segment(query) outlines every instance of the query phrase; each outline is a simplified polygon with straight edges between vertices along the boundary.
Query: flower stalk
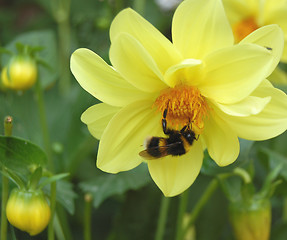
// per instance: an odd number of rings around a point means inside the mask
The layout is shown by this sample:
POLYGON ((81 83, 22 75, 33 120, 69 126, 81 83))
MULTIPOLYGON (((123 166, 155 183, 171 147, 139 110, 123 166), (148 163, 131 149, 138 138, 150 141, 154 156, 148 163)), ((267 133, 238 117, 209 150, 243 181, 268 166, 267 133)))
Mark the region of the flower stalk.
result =
POLYGON ((52 2, 51 0, 52 13, 54 18, 58 25, 58 32, 59 36, 58 40, 59 48, 60 78, 61 80, 59 84, 60 91, 64 94, 69 92, 70 87, 70 78, 71 80, 69 69, 69 61, 68 61, 70 53, 70 41, 71 43, 70 34, 71 31, 70 28, 69 18, 70 14, 70 0, 53 0, 52 2))
POLYGON ((45 107, 43 94, 43 90, 39 78, 36 82, 36 84, 35 93, 37 97, 38 113, 39 111, 40 122, 45 150, 48 158, 48 165, 50 170, 53 171, 54 169, 54 165, 52 157, 52 152, 51 148, 50 139, 47 122, 45 107))
POLYGON ((85 206, 84 209, 84 240, 91 240, 91 222, 92 204, 92 195, 89 193, 87 193, 84 197, 85 206))
POLYGON ((155 240, 160 240, 164 239, 164 233, 166 222, 169 206, 170 202, 170 198, 168 198, 164 196, 162 196, 160 210, 159 216, 156 233, 155 238, 155 240))
MULTIPOLYGON (((2 168, 2 172, 5 174, 2 174, 2 192, 1 211, 1 238, 2 240, 6 240, 7 238, 7 223, 8 225, 6 214, 6 207, 8 199, 9 193, 9 181, 8 177, 5 176, 6 170, 4 166, 2 168)), ((12 136, 13 120, 11 116, 7 116, 4 120, 4 135, 7 136, 12 136)))
POLYGON ((188 190, 186 191, 180 195, 180 201, 179 205, 177 221, 176 238, 174 239, 179 240, 183 239, 182 238, 183 228, 183 222, 184 216, 186 212, 188 201, 189 192, 188 190))
POLYGON ((56 206, 56 181, 55 181, 51 183, 50 204, 51 212, 51 218, 48 227, 48 240, 53 240, 55 239, 54 234, 54 222, 56 206))
POLYGON ((200 212, 205 205, 208 201, 214 192, 217 188, 219 184, 218 183, 218 179, 214 178, 209 184, 205 191, 202 195, 199 200, 196 204, 191 213, 190 216, 189 220, 182 232, 181 239, 184 239, 184 237, 187 233, 190 228, 194 223, 200 212))

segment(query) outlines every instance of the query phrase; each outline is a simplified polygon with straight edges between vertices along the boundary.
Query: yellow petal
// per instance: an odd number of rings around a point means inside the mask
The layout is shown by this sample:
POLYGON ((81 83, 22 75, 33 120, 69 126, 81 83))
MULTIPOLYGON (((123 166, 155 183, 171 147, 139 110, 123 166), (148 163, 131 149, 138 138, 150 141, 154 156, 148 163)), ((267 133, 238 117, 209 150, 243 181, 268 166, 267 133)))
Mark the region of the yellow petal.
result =
POLYGON ((151 107, 153 103, 152 101, 138 101, 126 106, 117 113, 111 120, 107 126, 100 140, 97 162, 97 167, 106 172, 115 173, 129 170, 139 165, 144 160, 139 156, 139 152, 143 150, 143 142, 147 136, 155 134, 161 130, 161 115, 157 113, 151 107))
POLYGON ((224 116, 225 121, 231 126, 234 132, 240 137, 249 140, 264 140, 269 139, 278 135, 286 131, 287 127, 287 98, 286 94, 282 91, 272 86, 269 81, 265 80, 252 94, 253 96, 260 97, 271 96, 271 100, 263 110, 259 114, 245 117, 224 116))
POLYGON ((220 0, 205 0, 204 2, 196 0, 184 0, 176 10, 173 18, 172 27, 172 36, 174 44, 185 58, 191 58, 202 59, 207 54, 217 49, 224 47, 231 46, 234 40, 232 31, 225 14, 222 4, 220 0))
POLYGON ((223 4, 226 11, 226 14, 229 20, 232 25, 237 23, 246 18, 252 16, 253 13, 252 12, 250 7, 246 1, 242 0, 223 0, 223 4))
POLYGON ((81 117, 81 121, 85 123, 87 125, 90 132, 95 138, 100 139, 103 132, 106 127, 111 119, 121 108, 108 105, 104 103, 100 103, 95 105, 94 105, 89 108, 83 113, 81 117))
POLYGON ((236 116, 248 116, 257 114, 263 110, 266 105, 270 102, 271 98, 272 97, 268 97, 262 98, 251 96, 247 97, 241 101, 233 104, 218 104, 220 103, 213 102, 213 104, 217 106, 220 110, 229 115, 236 116))
POLYGON ((225 166, 230 164, 234 162, 238 157, 240 148, 238 138, 234 131, 230 127, 229 125, 218 116, 216 112, 212 112, 214 113, 209 117, 205 123, 204 131, 202 135, 203 138, 210 156, 219 166, 225 166))
POLYGON ((278 24, 283 31, 284 33, 284 39, 285 39, 284 43, 284 47, 283 54, 281 60, 285 62, 287 62, 287 22, 286 18, 287 14, 287 6, 286 1, 279 3, 278 4, 276 0, 276 4, 272 3, 277 7, 274 9, 270 9, 270 11, 266 12, 266 20, 265 18, 266 24, 270 24, 275 23, 273 24, 278 24))
POLYGON ((181 61, 182 57, 177 50, 167 38, 163 35, 151 24, 134 11, 128 8, 122 11, 116 16, 111 25, 110 32, 110 36, 112 45, 120 33, 127 33, 135 38, 146 50, 154 60, 158 66, 161 72, 164 73, 167 68, 181 61))
POLYGON ((187 59, 178 64, 173 66, 168 69, 165 74, 164 77, 165 82, 171 87, 175 87, 176 85, 185 84, 189 84, 193 86, 197 86, 198 82, 198 78, 197 75, 199 70, 202 66, 202 62, 201 60, 193 59, 187 59))
POLYGON ((111 105, 118 106, 124 106, 129 103, 136 100, 148 98, 149 94, 143 92, 137 89, 131 85, 122 78, 119 73, 115 71, 112 67, 105 63, 98 55, 91 51, 87 49, 78 49, 72 54, 71 59, 71 70, 73 74, 81 86, 88 92, 95 97, 102 101, 111 105))
POLYGON ((273 63, 270 67, 270 69, 266 76, 268 76, 272 73, 278 64, 282 55, 284 44, 284 37, 283 32, 279 26, 272 24, 274 25, 270 25, 262 27, 256 30, 243 39, 240 43, 241 44, 248 43, 252 43, 257 44, 263 47, 272 49, 270 51, 272 55, 274 58, 273 63))
POLYGON ((177 157, 169 156, 162 158, 154 160, 149 160, 148 165, 151 176, 154 181, 164 194, 165 196, 170 197, 177 195, 181 193, 191 186, 191 185, 199 174, 201 168, 203 157, 203 151, 202 146, 200 141, 195 141, 189 152, 184 155, 177 157))
POLYGON ((204 62, 206 66, 203 70, 203 79, 198 87, 203 95, 220 103, 229 104, 235 103, 242 100, 248 96, 266 77, 269 71, 268 70, 273 62, 273 58, 270 52, 266 48, 253 44, 240 44, 213 52, 204 59, 204 62))
POLYGON ((113 65, 129 83, 133 85, 137 88, 143 91, 148 92, 157 92, 162 89, 167 87, 163 80, 163 76, 155 62, 148 52, 144 48, 136 39, 125 33, 123 33, 118 35, 118 36, 113 42, 110 49, 110 58, 113 65))

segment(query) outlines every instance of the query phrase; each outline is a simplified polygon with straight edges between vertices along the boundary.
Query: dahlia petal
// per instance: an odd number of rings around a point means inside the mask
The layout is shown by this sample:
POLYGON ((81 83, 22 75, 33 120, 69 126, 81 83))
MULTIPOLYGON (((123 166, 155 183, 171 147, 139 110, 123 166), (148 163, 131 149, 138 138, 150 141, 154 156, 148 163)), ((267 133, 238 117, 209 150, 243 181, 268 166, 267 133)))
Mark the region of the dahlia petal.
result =
POLYGON ((110 51, 110 59, 113 65, 129 83, 133 85, 137 88, 143 91, 148 92, 157 92, 162 89, 167 87, 163 81, 163 77, 160 71, 152 57, 138 41, 130 35, 123 33, 118 35, 117 39, 115 39, 111 46, 110 51))
POLYGON ((275 7, 277 8, 268 10, 268 14, 266 11, 266 18, 265 20, 267 24, 271 23, 275 23, 278 24, 283 31, 284 33, 284 39, 285 39, 284 43, 284 47, 283 54, 281 58, 282 61, 287 62, 287 23, 286 19, 287 13, 287 5, 285 0, 284 1, 280 3, 276 1, 276 4, 274 4, 274 1, 270 2, 270 5, 277 6, 275 7))
POLYGON ((272 97, 268 97, 262 98, 251 96, 247 97, 241 101, 233 104, 227 104, 229 105, 224 104, 220 104, 215 102, 213 104, 217 106, 220 110, 229 115, 234 116, 246 116, 253 115, 257 114, 263 110, 266 105, 270 102, 271 98, 272 97))
POLYGON ((283 50, 284 46, 284 36, 283 32, 279 26, 274 24, 262 27, 256 30, 244 38, 240 43, 241 44, 249 43, 253 43, 269 49, 271 53, 274 58, 273 63, 270 67, 269 71, 267 74, 268 77, 271 74, 278 64, 282 55, 283 50))
POLYGON ((102 59, 96 54, 90 50, 86 49, 78 49, 72 54, 71 59, 71 70, 73 74, 81 86, 88 92, 95 97, 104 102, 111 105, 116 106, 124 106, 129 103, 135 101, 146 98, 150 95, 137 89, 124 80, 119 73, 110 66, 102 59))
POLYGON ((163 158, 148 161, 148 166, 150 174, 154 181, 164 194, 165 196, 170 197, 177 195, 181 193, 187 189, 194 181, 198 175, 200 171, 202 165, 203 157, 203 151, 202 146, 200 141, 195 141, 189 152, 184 155, 177 157, 171 156, 167 156, 163 158))
POLYGON ((269 50, 255 44, 242 44, 218 50, 208 55, 203 61, 206 67, 203 70, 203 76, 200 84, 198 87, 203 95, 217 102, 224 104, 230 104, 235 103, 244 99, 259 85, 269 72, 269 68, 273 63, 273 58, 269 50))
POLYGON ((198 79, 197 74, 199 69, 202 65, 202 61, 201 60, 193 59, 187 59, 178 64, 173 66, 168 69, 165 74, 164 77, 165 82, 171 87, 175 87, 176 85, 185 84, 190 84, 196 87, 198 83, 197 80, 198 79))
POLYGON ((214 111, 213 114, 209 117, 205 123, 204 127, 204 131, 201 136, 202 136, 206 145, 209 154, 212 159, 220 166, 225 166, 230 164, 234 162, 237 158, 239 154, 240 148, 238 138, 234 131, 230 127, 227 123, 220 118, 214 111))
POLYGON ((250 11, 250 7, 249 7, 247 2, 243 0, 235 0, 237 1, 229 0, 223 0, 223 4, 225 9, 226 9, 226 14, 229 20, 232 25, 237 23, 241 21, 245 18, 249 17, 253 13, 250 11))
POLYGON ((286 94, 282 91, 278 89, 273 87, 267 79, 252 93, 253 96, 260 97, 271 96, 271 100, 266 106, 259 114, 246 117, 236 117, 228 115, 224 116, 224 120, 231 126, 234 132, 241 138, 249 140, 264 140, 269 139, 275 137, 287 130, 287 98, 286 94))
POLYGON ((176 10, 173 18, 172 27, 172 33, 173 43, 185 58, 192 58, 201 59, 208 53, 220 48, 233 45, 233 33, 225 14, 222 4, 220 0, 205 0, 203 5, 202 1, 194 0, 183 1, 176 10))
POLYGON ((107 126, 112 117, 118 112, 121 108, 108 105, 104 103, 100 103, 94 105, 89 108, 83 113, 81 117, 81 121, 85 123, 88 127, 89 131, 95 138, 100 139, 102 134, 107 126))
POLYGON ((182 57, 178 51, 168 39, 163 35, 151 24, 142 17, 132 9, 129 8, 122 11, 116 16, 111 25, 110 30, 110 37, 112 45, 120 33, 126 33, 134 37, 146 50, 151 56, 157 64, 161 72, 164 73, 167 68, 181 61, 182 57))
POLYGON ((161 128, 160 122, 161 118, 160 114, 156 114, 155 110, 151 109, 153 102, 149 101, 139 101, 130 104, 120 110, 110 121, 101 137, 97 160, 97 167, 104 171, 111 173, 115 173, 129 170, 139 165, 143 160, 143 158, 139 156, 139 152, 143 149, 143 142, 146 137, 160 132, 161 128))

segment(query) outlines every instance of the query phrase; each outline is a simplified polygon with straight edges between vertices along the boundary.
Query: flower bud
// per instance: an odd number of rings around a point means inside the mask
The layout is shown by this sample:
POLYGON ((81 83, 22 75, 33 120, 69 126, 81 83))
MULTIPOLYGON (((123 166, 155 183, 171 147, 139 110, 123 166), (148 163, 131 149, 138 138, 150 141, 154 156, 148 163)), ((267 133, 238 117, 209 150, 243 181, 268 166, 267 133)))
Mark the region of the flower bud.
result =
POLYGON ((50 218, 51 213, 50 208, 48 204, 42 191, 41 190, 35 191, 14 189, 11 193, 7 203, 6 209, 6 213, 8 221, 14 226, 20 229, 20 230, 28 232, 31 236, 39 234, 48 225, 50 218))
POLYGON ((232 224, 233 229, 236 240, 267 240, 269 239, 271 223, 271 208, 270 201, 266 199, 261 199, 259 200, 254 200, 250 203, 242 202, 236 202, 231 204, 229 210, 230 219, 232 224))
POLYGON ((35 61, 31 58, 27 56, 17 56, 13 58, 12 59, 9 65, 3 68, 1 75, 2 82, 5 87, 15 90, 25 90, 31 87, 35 84, 37 77, 37 67, 35 61))

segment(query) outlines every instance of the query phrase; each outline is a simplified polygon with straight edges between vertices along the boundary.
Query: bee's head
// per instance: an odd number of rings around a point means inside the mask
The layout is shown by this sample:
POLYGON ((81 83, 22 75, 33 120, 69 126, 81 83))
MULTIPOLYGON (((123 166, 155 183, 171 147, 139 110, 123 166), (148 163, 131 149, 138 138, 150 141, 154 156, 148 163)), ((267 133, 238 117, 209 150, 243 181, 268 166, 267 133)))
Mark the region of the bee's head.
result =
POLYGON ((188 128, 187 130, 186 128, 186 130, 182 132, 182 136, 188 141, 191 146, 193 142, 193 141, 196 139, 195 134, 192 130, 188 128))

